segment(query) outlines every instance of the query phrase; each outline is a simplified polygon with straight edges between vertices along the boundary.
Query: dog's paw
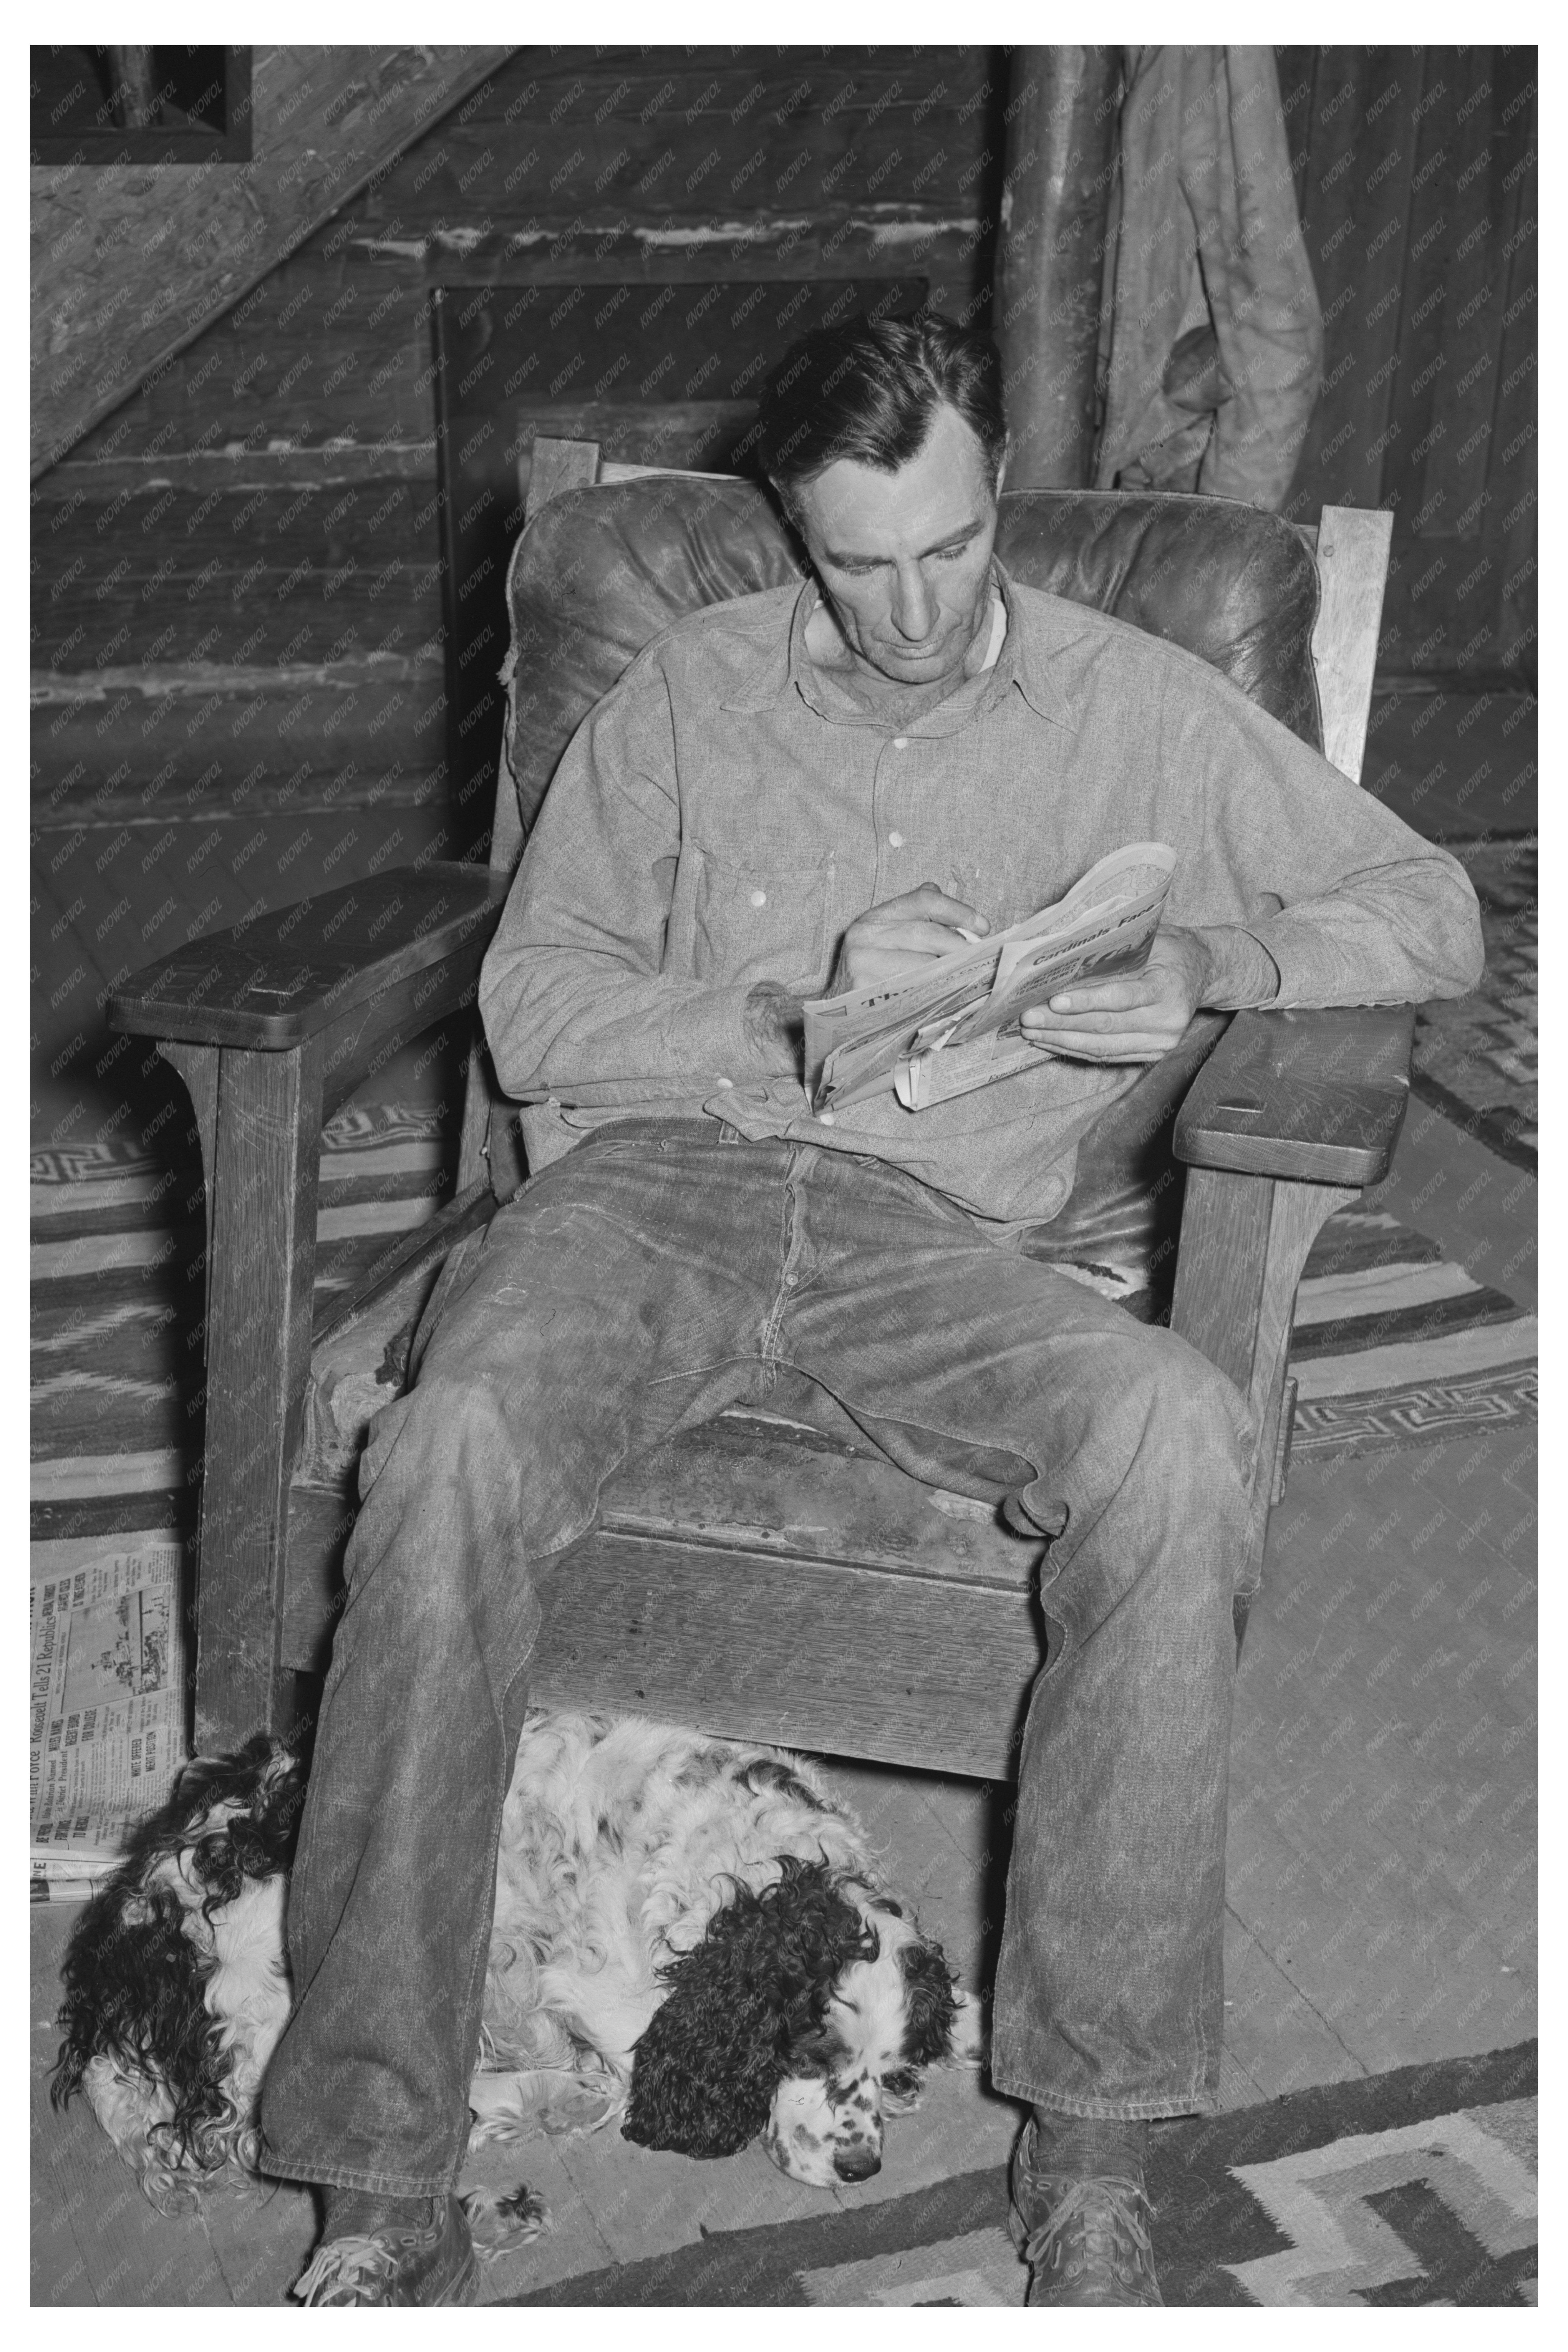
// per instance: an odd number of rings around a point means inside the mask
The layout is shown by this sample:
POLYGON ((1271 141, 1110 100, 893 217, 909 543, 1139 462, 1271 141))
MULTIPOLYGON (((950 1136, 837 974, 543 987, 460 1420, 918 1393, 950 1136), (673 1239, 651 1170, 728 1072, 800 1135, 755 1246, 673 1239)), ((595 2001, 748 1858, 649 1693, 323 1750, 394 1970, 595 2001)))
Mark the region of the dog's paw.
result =
POLYGON ((483 2261, 491 2261, 553 2227, 543 2199, 521 2181, 509 2191, 482 2185, 461 2195, 458 2201, 467 2218, 476 2251, 483 2261))
POLYGON ((988 2008, 980 1996, 957 1987, 951 2042, 951 2063, 977 2066, 984 2061, 989 2048, 989 2023, 988 2008))

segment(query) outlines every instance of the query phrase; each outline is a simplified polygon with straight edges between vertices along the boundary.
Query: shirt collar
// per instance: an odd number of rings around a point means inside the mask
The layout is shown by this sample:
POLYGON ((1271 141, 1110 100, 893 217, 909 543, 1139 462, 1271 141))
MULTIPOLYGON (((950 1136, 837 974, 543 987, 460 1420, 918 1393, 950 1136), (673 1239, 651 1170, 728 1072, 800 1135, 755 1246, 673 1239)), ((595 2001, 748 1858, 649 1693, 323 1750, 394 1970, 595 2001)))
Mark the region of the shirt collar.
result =
MULTIPOLYGON (((996 664, 988 675, 992 684, 980 707, 995 709, 1016 687, 1037 714, 1049 722, 1074 730, 1077 719, 1048 667, 1048 646, 1030 644, 1016 604, 1012 580, 1000 560, 993 559, 993 575, 1006 614, 1006 632, 996 664)), ((795 692, 820 716, 838 718, 826 709, 816 687, 815 667, 805 650, 805 626, 821 595, 817 583, 808 573, 796 598, 785 643, 772 646, 722 706, 726 710, 754 713, 783 704, 795 692)))

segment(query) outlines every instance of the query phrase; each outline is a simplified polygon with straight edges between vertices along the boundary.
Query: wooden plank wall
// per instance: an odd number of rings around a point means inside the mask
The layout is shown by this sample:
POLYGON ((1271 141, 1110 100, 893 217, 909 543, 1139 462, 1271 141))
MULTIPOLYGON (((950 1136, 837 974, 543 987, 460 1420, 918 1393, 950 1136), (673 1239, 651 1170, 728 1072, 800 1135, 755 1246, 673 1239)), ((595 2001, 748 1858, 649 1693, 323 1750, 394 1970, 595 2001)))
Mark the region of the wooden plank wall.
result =
MULTIPOLYGON (((103 1054, 100 1000, 111 980, 196 931, 421 852, 474 848, 484 830, 485 741, 454 760, 441 572, 449 548, 469 546, 473 517, 443 510, 433 312, 437 290, 460 332, 531 304, 536 343, 516 362, 480 347, 463 372, 493 370, 458 402, 481 410, 498 499, 537 429, 591 434, 614 456, 711 464, 750 411, 693 357, 752 295, 704 315, 716 289, 748 283, 783 347, 806 288, 921 284, 949 313, 986 320, 1006 104, 1006 58, 986 47, 522 49, 34 486, 32 575, 35 1072, 58 1092, 103 1054), (625 352, 602 359, 616 317, 626 321, 625 352)), ((1327 382, 1294 505, 1312 516, 1325 499, 1396 506, 1396 551, 1382 651, 1384 671, 1529 678, 1534 652, 1534 113, 1532 51, 1285 50, 1281 79, 1308 241, 1329 321, 1327 382)), ((735 350, 755 340, 762 310, 733 319, 735 350)), ((480 462, 458 446, 454 479, 480 462)))
POLYGON ((713 280, 784 286, 868 276, 923 278, 951 309, 985 310, 1005 68, 987 49, 591 49, 521 50, 34 487, 32 804, 42 972, 55 926, 91 922, 72 987, 36 1006, 35 1053, 47 1072, 76 1030, 101 1047, 98 998, 110 980, 206 925, 286 902, 321 877, 348 881, 396 842, 454 850, 480 829, 472 810, 448 810, 433 294, 534 287, 632 289, 622 315, 638 321, 667 286, 681 295, 632 333, 606 415, 579 370, 539 367, 508 395, 516 446, 542 428, 596 430, 613 455, 700 459, 714 404, 680 395, 681 319, 713 280), (219 829, 197 898, 142 864, 174 824, 170 868, 204 850, 185 831, 202 820, 219 829), (96 860, 124 828, 136 838, 109 871, 119 886, 107 904, 96 860))
POLYGON ((251 159, 240 165, 210 160, 174 166, 35 165, 30 173, 30 439, 34 474, 54 464, 91 425, 117 407, 126 393, 242 297, 419 131, 461 100, 507 54, 505 47, 383 48, 258 47, 246 93, 251 159))
POLYGON ((1380 656, 1380 674, 1533 687, 1536 671, 1536 52, 1531 47, 1295 47, 1278 53, 1300 212, 1326 322, 1325 382, 1290 505, 1305 520, 1329 502, 1394 509, 1394 540, 1380 656))

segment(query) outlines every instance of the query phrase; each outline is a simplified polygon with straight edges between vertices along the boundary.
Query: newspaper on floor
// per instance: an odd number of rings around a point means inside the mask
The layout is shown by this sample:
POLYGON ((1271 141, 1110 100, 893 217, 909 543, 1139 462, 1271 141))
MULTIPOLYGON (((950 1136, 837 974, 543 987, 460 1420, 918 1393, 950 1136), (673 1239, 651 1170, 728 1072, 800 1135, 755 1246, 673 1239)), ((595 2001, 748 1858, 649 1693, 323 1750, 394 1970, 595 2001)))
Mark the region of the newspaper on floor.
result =
POLYGON ((951 953, 931 959, 917 976, 805 1003, 805 1066, 814 1110, 837 1109, 882 1092, 894 1091, 906 1108, 916 1111, 945 1091, 932 1077, 934 1056, 1017 1028, 1019 1014, 1082 979, 1138 971, 1145 961, 1163 909, 1176 853, 1162 843, 1127 845, 1097 862, 1062 899, 994 935, 980 939, 965 934, 951 953))
POLYGON ((181 1554, 179 1545, 142 1542, 135 1550, 114 1551, 109 1538, 102 1554, 35 1579, 31 1584, 30 1693, 30 1871, 37 1899, 68 1899, 89 1893, 111 1872, 124 1842, 141 1818, 166 1799, 184 1759, 184 1650, 181 1608, 181 1554))

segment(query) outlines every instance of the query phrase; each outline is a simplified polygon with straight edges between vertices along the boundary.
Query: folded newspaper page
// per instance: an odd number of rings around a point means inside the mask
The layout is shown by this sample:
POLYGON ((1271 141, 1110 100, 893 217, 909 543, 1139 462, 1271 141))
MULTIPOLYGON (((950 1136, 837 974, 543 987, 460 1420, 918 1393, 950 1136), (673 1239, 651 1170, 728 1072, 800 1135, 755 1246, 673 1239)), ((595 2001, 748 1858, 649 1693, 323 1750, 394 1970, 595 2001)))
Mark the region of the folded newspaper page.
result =
POLYGON ((184 1758, 184 1654, 178 1544, 142 1541, 134 1550, 114 1552, 110 1536, 102 1553, 33 1580, 31 1587, 30 1790, 30 1867, 36 1892, 58 1897, 87 1893, 109 1874, 129 1833, 145 1813, 165 1800, 184 1758))
POLYGON ((1100 860, 1060 900, 992 937, 963 942, 909 978, 805 1003, 806 1080, 814 1110, 837 1109, 890 1090, 909 1109, 919 1109, 945 1091, 932 1077, 931 1056, 1016 1027, 1021 1013, 1082 979, 1137 971, 1145 962, 1163 912, 1176 855, 1166 844, 1142 843, 1127 845, 1100 860))

